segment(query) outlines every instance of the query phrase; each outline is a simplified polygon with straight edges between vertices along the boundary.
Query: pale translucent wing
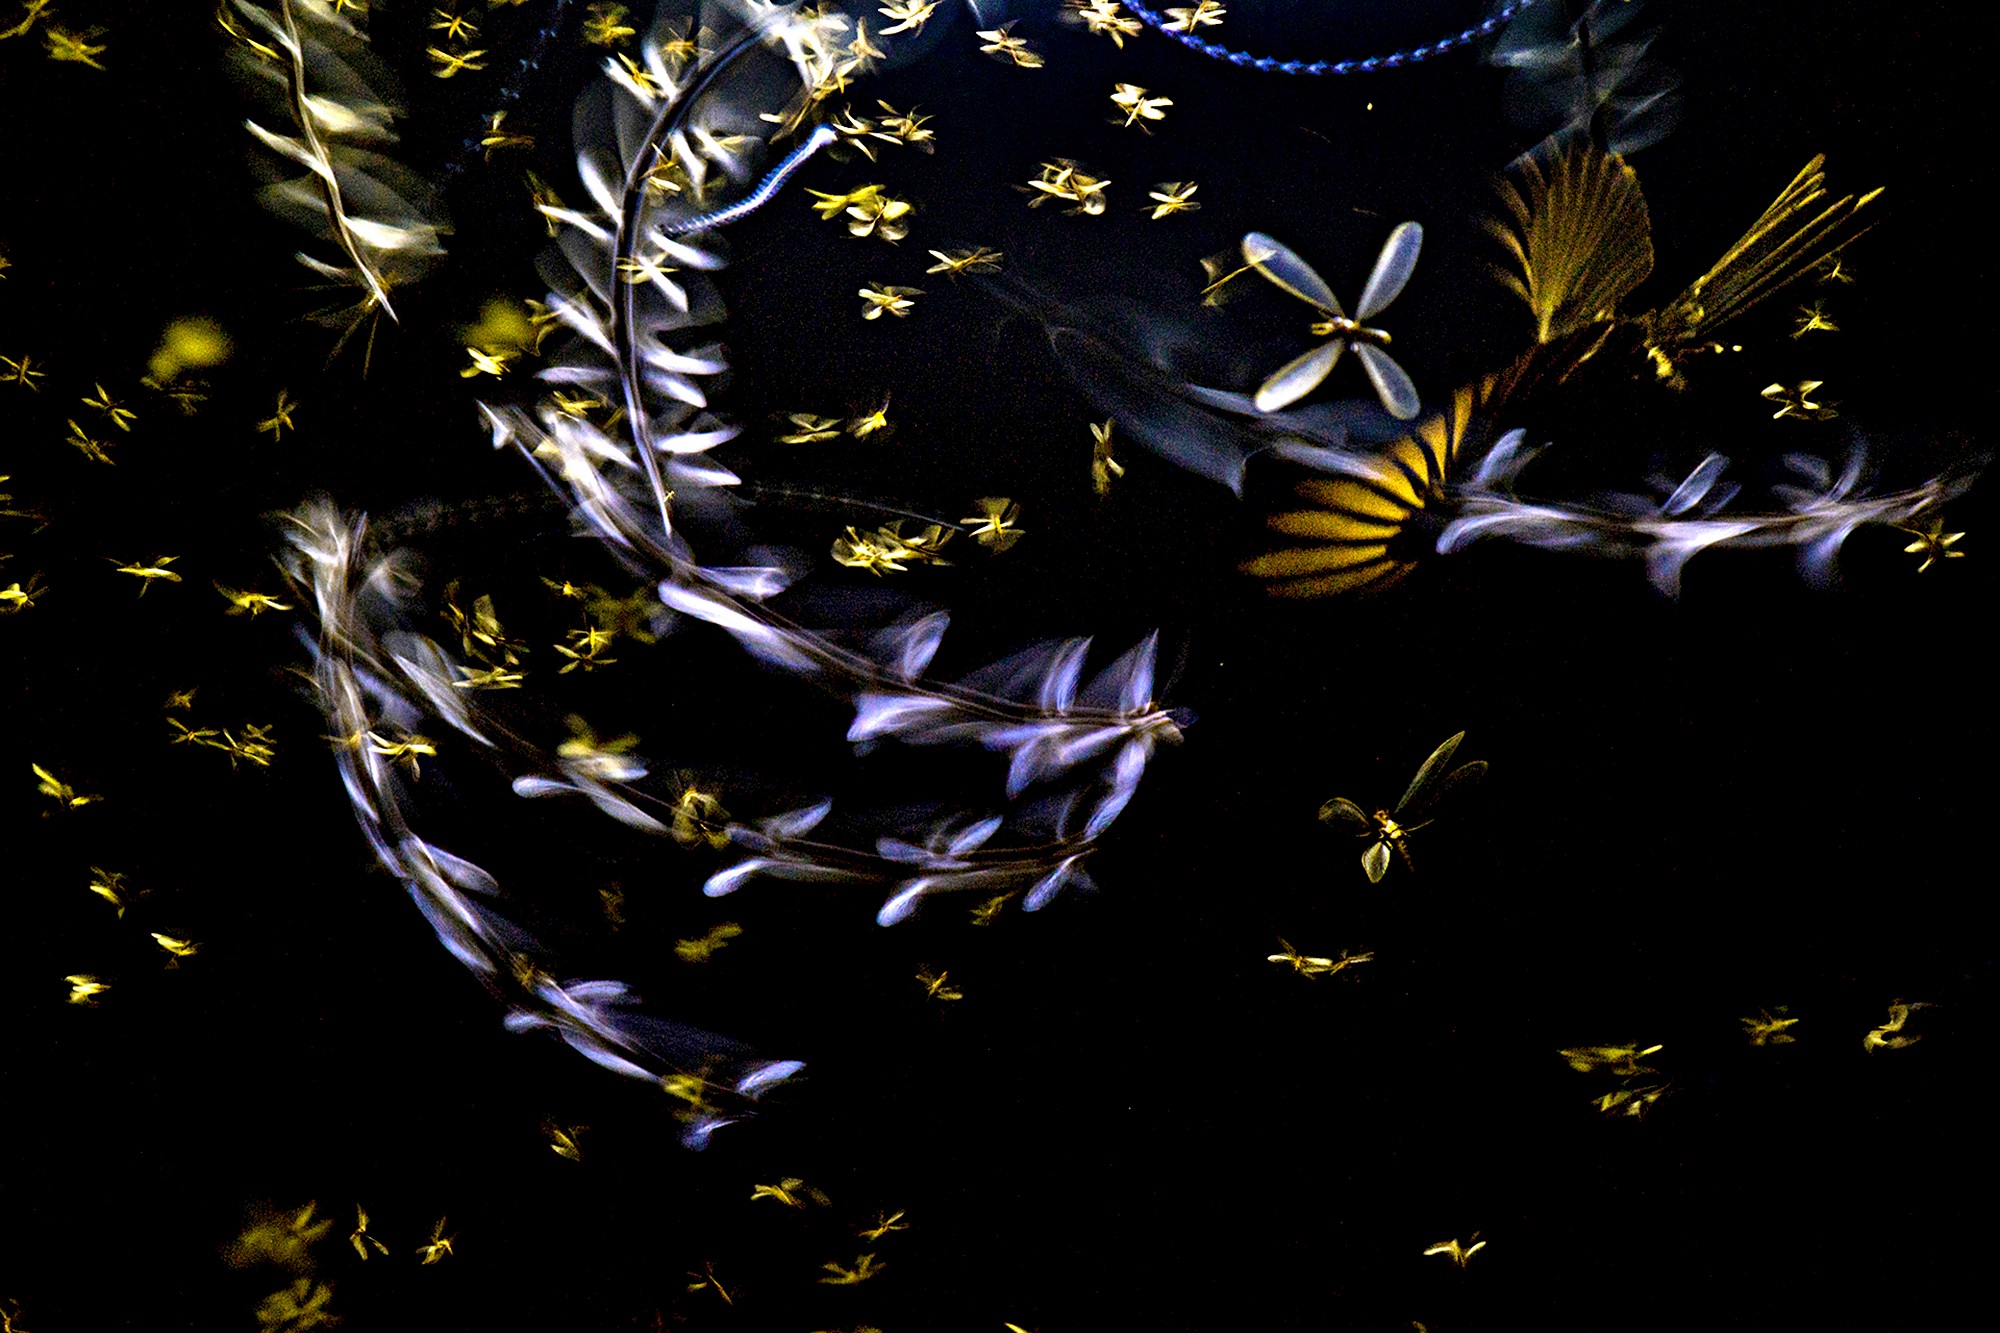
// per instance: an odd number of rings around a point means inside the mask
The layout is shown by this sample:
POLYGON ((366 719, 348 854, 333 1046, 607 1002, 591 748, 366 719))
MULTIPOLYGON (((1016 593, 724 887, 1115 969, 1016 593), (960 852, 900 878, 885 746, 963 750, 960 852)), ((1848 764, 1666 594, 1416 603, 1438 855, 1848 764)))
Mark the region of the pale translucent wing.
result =
POLYGON ((1372 829, 1372 822, 1361 808, 1346 798, 1335 798, 1322 805, 1317 816, 1324 822, 1344 824, 1364 833, 1372 829))
POLYGON ((1422 225, 1413 221, 1400 224, 1385 242, 1371 275, 1360 297, 1354 318, 1365 321, 1387 307, 1402 290, 1412 273, 1420 251, 1423 235, 1422 225))
POLYGON ((1343 340, 1333 339, 1311 350, 1280 369, 1264 382, 1255 396, 1254 405, 1259 412, 1269 413, 1282 409, 1308 394, 1326 378, 1338 360, 1345 344, 1343 340))
POLYGON ((1489 766, 1484 760, 1469 762, 1432 783, 1428 790, 1406 809, 1398 812, 1405 820, 1421 819, 1427 812, 1440 804, 1454 791, 1462 787, 1471 785, 1483 778, 1489 766))
POLYGON ((1390 862, 1390 852, 1387 842, 1379 841, 1370 846, 1362 858, 1362 865, 1370 883, 1379 883, 1385 874, 1390 862))
MULTIPOLYGON (((1370 342, 1356 342, 1356 350, 1385 410, 1396 420, 1410 420, 1419 413, 1421 405, 1415 386, 1407 374, 1389 354, 1370 342)), ((1259 402, 1261 407, 1264 393, 1260 391, 1259 402)))
POLYGON ((1276 285, 1299 299, 1337 316, 1343 315, 1344 311, 1330 289, 1314 270, 1290 249, 1263 233, 1249 233, 1241 240, 1243 259, 1276 285))
POLYGON ((1421 766, 1395 807, 1395 812, 1399 814, 1423 793, 1425 788, 1438 776, 1446 770, 1465 733, 1461 731, 1449 738, 1437 747, 1421 766))

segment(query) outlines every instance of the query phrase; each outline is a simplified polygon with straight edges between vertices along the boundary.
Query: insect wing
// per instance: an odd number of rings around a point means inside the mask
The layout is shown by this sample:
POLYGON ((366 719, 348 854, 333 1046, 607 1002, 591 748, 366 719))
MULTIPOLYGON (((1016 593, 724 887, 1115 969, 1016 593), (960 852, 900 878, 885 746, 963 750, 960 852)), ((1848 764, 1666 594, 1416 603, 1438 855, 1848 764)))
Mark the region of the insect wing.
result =
POLYGON ((1390 850, 1386 841, 1377 841, 1366 850, 1361 859, 1363 868, 1371 884, 1380 882, 1385 874, 1390 863, 1390 850))
POLYGON ((1424 762, 1399 800, 1393 811, 1398 815, 1403 815, 1408 807, 1422 796, 1426 789, 1435 779, 1446 771, 1457 748, 1464 738, 1465 732, 1461 731, 1440 744, 1424 762))
POLYGON ((1423 230, 1420 223, 1406 222, 1399 225, 1385 242, 1369 279, 1359 299, 1355 316, 1356 320, 1366 320, 1387 307, 1402 290, 1412 273, 1422 244, 1423 230))
POLYGON ((1344 311, 1330 289, 1314 270, 1290 249, 1263 233, 1248 233, 1240 243, 1244 260, 1276 285, 1299 299, 1337 316, 1344 316, 1344 311))
MULTIPOLYGON (((1316 347, 1275 372, 1259 389, 1253 401, 1258 412, 1268 413, 1280 410, 1308 394, 1326 378, 1338 360, 1346 342, 1340 339, 1333 339, 1316 347)), ((1410 388, 1411 397, 1414 404, 1414 389, 1410 388)))
MULTIPOLYGON (((1356 350, 1385 410, 1396 420, 1410 420, 1420 411, 1420 400, 1413 383, 1397 362, 1386 352, 1371 343, 1357 341, 1356 350)), ((1260 405, 1264 394, 1260 390, 1259 399, 1260 405)))
POLYGON ((1325 803, 1318 812, 1318 818, 1323 822, 1346 824, 1361 832, 1367 832, 1373 830, 1373 823, 1361 808, 1346 798, 1335 798, 1325 803))
POLYGON ((1409 809, 1401 812, 1406 819, 1419 820, 1430 810, 1442 803, 1453 791, 1477 782, 1485 775, 1488 765, 1486 761, 1473 761, 1454 770, 1442 778, 1433 781, 1428 790, 1410 805, 1409 809))

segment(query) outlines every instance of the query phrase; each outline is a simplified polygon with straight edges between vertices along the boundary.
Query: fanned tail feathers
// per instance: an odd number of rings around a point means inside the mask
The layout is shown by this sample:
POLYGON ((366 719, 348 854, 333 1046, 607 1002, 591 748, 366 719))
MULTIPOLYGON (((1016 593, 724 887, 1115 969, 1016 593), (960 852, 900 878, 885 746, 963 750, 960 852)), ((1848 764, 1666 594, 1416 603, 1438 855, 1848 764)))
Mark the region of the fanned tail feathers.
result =
POLYGON ((1310 542, 1274 550, 1244 563, 1244 572, 1271 581, 1266 590, 1276 597, 1313 598, 1359 591, 1378 592, 1396 584, 1413 569, 1429 543, 1411 531, 1446 494, 1446 488, 1483 424, 1480 409, 1506 390, 1502 377, 1489 377, 1455 392, 1449 408, 1425 417, 1408 433, 1380 449, 1373 475, 1306 479, 1295 484, 1295 495, 1306 507, 1271 514, 1266 521, 1271 531, 1310 542))
POLYGON ((1492 224, 1492 229, 1511 254, 1515 267, 1502 272, 1503 281, 1526 302, 1535 318, 1537 343, 1554 342, 1592 323, 1614 319, 1620 302, 1649 275, 1653 262, 1649 213, 1636 173, 1620 157, 1603 153, 1585 142, 1563 146, 1552 141, 1518 161, 1513 178, 1502 185, 1502 196, 1513 225, 1492 224))

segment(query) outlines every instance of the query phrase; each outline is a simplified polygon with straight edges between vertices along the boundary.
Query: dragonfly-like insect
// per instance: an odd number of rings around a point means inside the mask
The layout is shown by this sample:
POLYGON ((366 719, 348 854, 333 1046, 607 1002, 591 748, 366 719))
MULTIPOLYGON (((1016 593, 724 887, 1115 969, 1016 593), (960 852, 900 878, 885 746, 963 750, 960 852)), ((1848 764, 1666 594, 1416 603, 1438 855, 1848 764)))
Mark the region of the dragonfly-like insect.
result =
POLYGON ((1312 334, 1328 340, 1274 372, 1258 389, 1253 402, 1260 412, 1273 412, 1292 404, 1316 388, 1331 372, 1346 347, 1353 346, 1386 411, 1399 421, 1416 417, 1421 403, 1409 376, 1385 350, 1391 340, 1389 333, 1362 324, 1386 308, 1404 288, 1415 267, 1424 234, 1419 222, 1403 222, 1386 239, 1351 319, 1321 277, 1293 251, 1263 233, 1249 233, 1240 242, 1243 261, 1286 292, 1319 309, 1325 317, 1312 325, 1312 334))
POLYGON ((1338 797, 1326 802, 1318 812, 1323 822, 1344 824, 1372 842, 1360 859, 1371 883, 1379 883, 1389 867, 1391 848, 1414 874, 1414 866, 1408 850, 1408 836, 1432 821, 1422 818, 1454 789, 1477 781, 1488 769, 1487 761, 1473 761, 1446 772, 1465 734, 1462 730, 1445 741, 1426 759, 1393 809, 1377 809, 1371 814, 1349 799, 1338 797))

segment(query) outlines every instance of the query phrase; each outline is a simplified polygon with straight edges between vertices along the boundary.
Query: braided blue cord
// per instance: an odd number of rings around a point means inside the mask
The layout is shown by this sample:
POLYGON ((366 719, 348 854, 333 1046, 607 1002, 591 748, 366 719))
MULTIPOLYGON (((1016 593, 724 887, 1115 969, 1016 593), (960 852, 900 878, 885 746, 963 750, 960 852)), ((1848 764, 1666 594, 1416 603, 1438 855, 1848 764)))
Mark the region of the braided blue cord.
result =
POLYGON ((730 225, 760 208, 780 190, 790 176, 818 151, 834 142, 839 135, 830 127, 822 123, 814 129, 810 137, 767 174, 760 184, 745 198, 725 208, 692 218, 660 226, 659 230, 668 237, 677 237, 730 225))
POLYGON ((1383 55, 1354 60, 1304 62, 1286 61, 1234 51, 1189 33, 1167 30, 1163 16, 1135 0, 1122 0, 1127 10, 1165 36, 1202 55, 1265 72, 1316 76, 1370 73, 1425 61, 1458 49, 1492 34, 1536 0, 1510 0, 1480 23, 1433 43, 1383 55))

